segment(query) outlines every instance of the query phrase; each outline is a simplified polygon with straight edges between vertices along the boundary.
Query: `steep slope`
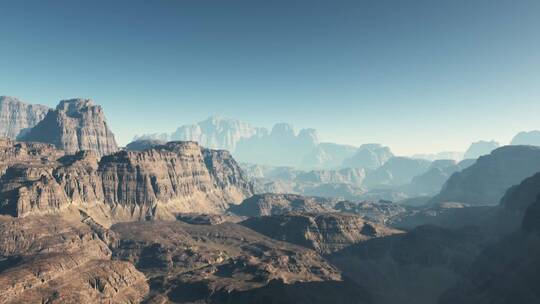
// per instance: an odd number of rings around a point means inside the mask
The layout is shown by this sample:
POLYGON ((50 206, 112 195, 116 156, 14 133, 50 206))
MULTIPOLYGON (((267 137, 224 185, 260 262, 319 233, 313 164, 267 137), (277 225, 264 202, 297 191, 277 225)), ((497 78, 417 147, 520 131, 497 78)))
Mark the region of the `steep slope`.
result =
POLYGON ((459 202, 474 205, 494 205, 498 203, 508 188, 519 183, 524 179, 532 175, 540 170, 540 148, 531 146, 505 146, 495 150, 490 154, 479 158, 474 164, 463 170, 452 175, 450 179, 446 182, 439 194, 433 198, 432 202, 459 202))
POLYGON ((469 147, 465 153, 464 155, 464 159, 475 159, 481 156, 489 154, 494 150, 498 148, 499 148, 500 144, 498 142, 492 141, 479 141, 477 142, 473 142, 469 147))
MULTIPOLYGON (((56 212, 72 207, 84 210, 104 224, 117 221, 149 218, 173 218, 176 212, 203 212, 214 213, 223 211, 228 207, 228 203, 238 202, 252 194, 252 186, 244 177, 234 159, 225 151, 217 151, 204 149, 192 142, 172 142, 140 152, 123 151, 100 158, 93 152, 80 152, 74 155, 44 158, 48 155, 32 155, 34 161, 28 161, 24 156, 19 160, 2 157, 0 159, 7 159, 3 166, 7 167, 0 179, 0 213, 18 216, 56 212)), ((33 151, 38 144, 14 143, 4 151, 33 151)), ((56 150, 48 145, 40 148, 48 147, 48 153, 55 156, 56 150)))
POLYGON ((7 96, 0 96, 0 138, 7 138, 14 139, 18 136, 28 131, 28 129, 33 127, 44 118, 49 110, 49 107, 42 105, 25 103, 16 98, 7 96))
POLYGON ((386 227, 382 225, 363 220, 360 216, 352 214, 340 213, 290 213, 286 214, 250 218, 240 223, 240 224, 274 239, 285 241, 313 249, 321 254, 329 254, 337 251, 356 243, 379 237, 400 233, 400 231, 386 227))
POLYGON ((102 108, 89 99, 72 99, 60 101, 55 110, 48 112, 44 119, 25 134, 18 137, 18 140, 25 141, 31 141, 49 143, 71 154, 84 150, 96 151, 100 155, 107 155, 116 152, 118 148, 113 134, 110 130, 106 121, 102 108))
POLYGON ((303 157, 301 167, 304 168, 329 169, 333 169, 341 167, 344 160, 353 156, 356 152, 358 148, 353 146, 336 144, 332 143, 320 143, 319 145, 303 157))

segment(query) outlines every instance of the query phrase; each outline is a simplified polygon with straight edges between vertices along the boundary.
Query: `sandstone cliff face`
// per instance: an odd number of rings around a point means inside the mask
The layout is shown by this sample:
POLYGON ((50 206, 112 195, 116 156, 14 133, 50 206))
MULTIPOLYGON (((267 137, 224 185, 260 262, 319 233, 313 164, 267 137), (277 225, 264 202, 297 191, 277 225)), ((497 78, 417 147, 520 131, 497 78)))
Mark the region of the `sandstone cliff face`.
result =
POLYGON ((385 236, 400 233, 400 231, 386 227, 382 225, 366 221, 357 215, 341 213, 289 213, 289 214, 249 218, 241 223, 243 225, 263 234, 275 239, 289 242, 309 248, 311 248, 322 254, 329 254, 337 251, 356 243, 362 242, 372 238, 385 236))
POLYGON ((100 155, 107 155, 116 152, 118 148, 113 134, 110 130, 106 121, 102 108, 89 99, 73 99, 61 101, 54 111, 50 111, 45 118, 25 134, 18 137, 19 140, 26 141, 32 141, 50 143, 70 154, 85 150, 95 151, 100 155))
POLYGON ((7 138, 14 139, 22 133, 26 132, 30 128, 34 127, 39 122, 43 119, 49 110, 49 107, 43 105, 33 104, 28 104, 21 101, 16 98, 5 96, 0 96, 0 138, 7 138))
MULTIPOLYGON (((43 159, 38 153, 33 162, 12 160, 8 160, 3 164, 6 168, 5 173, 0 179, 0 213, 22 216, 55 212, 71 207, 78 208, 87 212, 98 220, 106 224, 120 220, 133 220, 148 218, 173 218, 176 212, 203 212, 214 213, 223 211, 228 207, 228 203, 238 202, 252 194, 252 185, 246 181, 234 159, 225 151, 212 151, 204 149, 192 142, 172 142, 143 152, 133 152, 123 151, 101 158, 94 152, 81 152, 56 158, 43 159)), ((47 151, 56 156, 55 151, 49 146, 38 144, 14 143, 7 151, 27 151, 37 147, 49 147, 47 151)))

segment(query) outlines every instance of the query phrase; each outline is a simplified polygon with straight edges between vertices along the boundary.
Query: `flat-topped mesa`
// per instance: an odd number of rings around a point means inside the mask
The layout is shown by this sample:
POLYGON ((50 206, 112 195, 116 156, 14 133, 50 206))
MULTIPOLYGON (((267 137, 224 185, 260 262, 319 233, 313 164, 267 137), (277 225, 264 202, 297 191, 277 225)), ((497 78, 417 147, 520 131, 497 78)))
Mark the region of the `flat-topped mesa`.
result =
POLYGON ((89 99, 70 99, 60 101, 56 109, 48 112, 44 119, 26 133, 18 137, 18 140, 50 143, 69 154, 84 150, 90 150, 97 151, 99 155, 107 155, 119 151, 113 134, 110 130, 106 121, 104 113, 100 105, 95 105, 93 101, 89 99))
MULTIPOLYGON (((136 220, 148 218, 173 218, 176 213, 189 212, 219 213, 227 209, 230 203, 238 203, 253 194, 253 186, 244 176, 237 164, 228 152, 204 149, 194 142, 173 142, 140 152, 122 151, 99 158, 97 151, 82 151, 72 155, 68 155, 49 153, 57 157, 42 158, 39 162, 18 162, 2 156, 2 152, 11 150, 0 146, 0 165, 5 167, 4 173, 0 178, 0 213, 19 217, 39 213, 57 212, 67 207, 73 206, 108 224, 119 221, 136 220)), ((42 144, 28 143, 12 143, 12 149, 21 146, 25 149, 42 144)), ((42 156, 37 152, 36 158, 42 156)))

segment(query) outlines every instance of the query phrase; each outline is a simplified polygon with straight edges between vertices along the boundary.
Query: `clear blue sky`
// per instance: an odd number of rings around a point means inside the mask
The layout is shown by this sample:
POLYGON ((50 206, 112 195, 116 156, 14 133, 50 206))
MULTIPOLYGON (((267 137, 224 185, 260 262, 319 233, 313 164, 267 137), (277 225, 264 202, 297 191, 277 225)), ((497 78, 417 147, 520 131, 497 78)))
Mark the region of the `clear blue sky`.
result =
POLYGON ((104 107, 110 123, 120 143, 125 144, 137 133, 172 131, 179 125, 199 121, 214 113, 229 116, 262 126, 285 121, 300 127, 317 128, 323 140, 357 145, 367 142, 380 142, 390 146, 398 153, 431 152, 443 150, 464 150, 472 140, 493 139, 506 143, 519 130, 540 129, 540 1, 534 0, 448 0, 294 1, 72 1, 0 1, 0 95, 16 96, 26 101, 54 106, 60 98, 91 97, 104 107))

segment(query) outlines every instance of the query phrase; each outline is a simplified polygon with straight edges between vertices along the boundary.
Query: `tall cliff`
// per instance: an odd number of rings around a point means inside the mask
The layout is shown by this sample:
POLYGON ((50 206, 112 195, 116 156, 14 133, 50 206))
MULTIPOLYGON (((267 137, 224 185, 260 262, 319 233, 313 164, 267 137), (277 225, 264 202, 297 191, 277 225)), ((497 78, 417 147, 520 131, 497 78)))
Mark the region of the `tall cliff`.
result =
POLYGON ((35 104, 27 104, 14 97, 0 96, 0 137, 14 139, 19 135, 27 131, 43 119, 49 110, 47 106, 35 104))
POLYGON ((140 152, 123 151, 99 158, 97 153, 86 151, 64 156, 50 146, 31 143, 4 142, 5 149, 0 150, 0 159, 5 172, 0 179, 0 213, 18 216, 56 212, 70 207, 74 207, 84 211, 106 224, 117 221, 150 218, 172 218, 176 212, 202 212, 215 213, 225 210, 229 203, 239 202, 252 194, 252 186, 244 177, 238 166, 228 152, 203 149, 195 142, 173 142, 140 152), (35 145, 47 147, 46 153, 28 153, 20 160, 1 156, 21 150, 26 151, 35 149, 35 145))
POLYGON ((113 134, 110 130, 106 121, 104 112, 99 105, 95 105, 93 101, 89 99, 71 99, 61 101, 54 111, 50 111, 43 120, 25 134, 18 137, 18 140, 50 143, 70 154, 85 150, 95 151, 100 155, 107 155, 116 152, 118 148, 113 134))

